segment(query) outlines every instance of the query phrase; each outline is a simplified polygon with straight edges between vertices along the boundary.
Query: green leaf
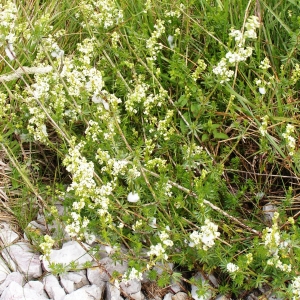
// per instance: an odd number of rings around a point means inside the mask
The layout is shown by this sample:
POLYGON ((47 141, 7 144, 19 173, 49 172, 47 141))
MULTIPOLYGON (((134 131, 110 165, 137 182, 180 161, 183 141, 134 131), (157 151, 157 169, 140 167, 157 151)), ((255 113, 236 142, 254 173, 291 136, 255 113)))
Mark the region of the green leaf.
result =
POLYGON ((229 138, 227 134, 221 132, 213 131, 213 135, 215 139, 227 139, 229 138))
POLYGON ((201 139, 202 141, 203 142, 207 141, 209 137, 209 135, 205 133, 206 134, 203 134, 201 139))

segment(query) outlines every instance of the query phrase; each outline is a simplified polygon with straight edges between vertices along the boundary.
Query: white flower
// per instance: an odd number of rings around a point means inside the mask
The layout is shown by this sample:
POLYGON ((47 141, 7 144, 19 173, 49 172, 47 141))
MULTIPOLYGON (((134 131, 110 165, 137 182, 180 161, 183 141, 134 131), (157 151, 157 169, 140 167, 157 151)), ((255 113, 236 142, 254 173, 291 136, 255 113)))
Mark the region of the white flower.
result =
POLYGON ((233 273, 239 270, 239 267, 236 265, 232 263, 228 263, 226 267, 228 272, 231 273, 233 273))
POLYGON ((167 39, 170 47, 172 49, 174 49, 174 43, 173 45, 174 40, 174 36, 169 35, 167 39))
POLYGON ((137 202, 141 199, 140 198, 138 194, 139 193, 134 193, 130 192, 127 197, 128 202, 136 203, 137 202))
POLYGON ((157 228, 156 222, 156 218, 152 217, 154 218, 151 218, 149 222, 149 226, 153 228, 157 228))
POLYGON ((263 87, 259 87, 259 91, 261 95, 262 93, 262 95, 266 94, 266 89, 263 87))
POLYGON ((7 56, 11 61, 15 59, 16 55, 14 51, 14 48, 12 43, 8 43, 8 45, 5 49, 5 52, 7 56))

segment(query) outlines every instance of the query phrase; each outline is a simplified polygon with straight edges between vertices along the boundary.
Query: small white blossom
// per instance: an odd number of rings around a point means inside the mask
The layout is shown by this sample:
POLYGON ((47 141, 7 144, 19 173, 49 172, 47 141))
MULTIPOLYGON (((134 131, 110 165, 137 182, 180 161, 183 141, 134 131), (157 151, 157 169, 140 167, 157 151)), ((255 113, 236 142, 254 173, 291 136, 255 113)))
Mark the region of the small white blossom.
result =
POLYGON ((127 197, 128 202, 135 203, 139 201, 140 199, 139 195, 137 194, 139 193, 134 193, 130 192, 127 197))
POLYGON ((266 90, 265 87, 259 87, 259 93, 263 95, 266 94, 266 90))
POLYGON ((236 265, 232 263, 228 263, 226 267, 228 272, 231 273, 237 272, 239 269, 240 268, 236 265))
POLYGON ((300 299, 300 276, 296 276, 298 277, 295 277, 291 284, 293 296, 293 300, 297 300, 300 299))

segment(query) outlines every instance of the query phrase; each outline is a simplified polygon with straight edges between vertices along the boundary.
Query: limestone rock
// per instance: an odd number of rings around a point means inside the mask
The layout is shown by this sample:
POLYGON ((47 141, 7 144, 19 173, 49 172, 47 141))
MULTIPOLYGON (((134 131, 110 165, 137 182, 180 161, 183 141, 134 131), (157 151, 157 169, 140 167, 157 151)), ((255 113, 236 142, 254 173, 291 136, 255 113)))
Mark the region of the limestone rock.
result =
POLYGON ((102 299, 102 295, 104 294, 105 288, 105 283, 102 290, 99 286, 93 285, 91 285, 85 286, 67 295, 63 300, 95 300, 102 299))
POLYGON ((136 279, 132 279, 134 280, 129 280, 127 283, 121 282, 120 285, 121 290, 128 294, 132 297, 132 294, 135 294, 141 291, 141 281, 136 279))
POLYGON ((42 282, 38 281, 31 281, 27 282, 24 286, 24 288, 30 289, 35 291, 38 294, 45 298, 48 298, 46 292, 44 290, 44 286, 42 282))
POLYGON ((268 223, 272 223, 272 219, 274 215, 274 213, 278 210, 277 207, 270 203, 267 203, 267 204, 263 206, 263 210, 264 220, 268 223))
POLYGON ((7 266, 7 264, 1 257, 0 259, 0 283, 1 283, 6 279, 7 275, 11 273, 11 272, 7 266))
POLYGON ((106 285, 106 299, 104 300, 123 300, 123 299, 120 294, 120 290, 115 286, 109 282, 107 282, 106 285))
POLYGON ((103 269, 98 267, 88 268, 87 271, 87 275, 88 279, 91 283, 96 284, 96 285, 101 284, 102 281, 109 281, 109 275, 110 275, 115 271, 116 271, 121 274, 124 274, 127 270, 128 266, 127 262, 123 262, 123 264, 122 264, 118 262, 115 263, 111 258, 107 257, 105 257, 99 261, 100 265, 103 266, 103 269))
POLYGON ((24 279, 23 276, 18 272, 14 272, 7 275, 7 276, 3 283, 0 286, 0 294, 2 294, 5 289, 9 286, 11 282, 14 282, 20 285, 21 287, 23 284, 24 279))
POLYGON ((172 300, 173 293, 172 295, 172 293, 168 293, 164 296, 163 300, 172 300))
POLYGON ((33 248, 29 243, 23 242, 19 242, 9 246, 2 250, 1 253, 6 262, 10 265, 13 270, 22 272, 27 278, 29 280, 40 277, 42 273, 41 263, 39 258, 39 254, 33 253, 33 248))
POLYGON ((130 298, 136 300, 145 300, 145 298, 144 294, 140 291, 139 292, 132 294, 130 294, 130 298))
POLYGON ((34 290, 26 288, 24 288, 19 284, 16 282, 11 282, 10 284, 1 295, 0 300, 42 300, 49 299, 47 296, 47 298, 41 295, 34 290))
POLYGON ((13 231, 8 223, 4 222, 3 222, 1 223, 0 224, 0 238, 4 246, 7 246, 13 243, 19 239, 19 235, 13 231))
POLYGON ((53 300, 63 300, 66 294, 64 290, 60 285, 57 278, 53 275, 48 275, 50 276, 46 276, 43 280, 44 286, 47 293, 53 300))
POLYGON ((186 293, 182 292, 180 292, 171 297, 172 300, 188 300, 189 298, 189 297, 186 293))
POLYGON ((69 272, 64 274, 60 276, 60 280, 61 284, 64 288, 67 293, 71 293, 76 290, 86 285, 89 285, 89 281, 87 279, 85 270, 81 270, 83 271, 73 272, 69 272))
MULTIPOLYGON (((52 250, 50 256, 50 262, 55 263, 63 264, 64 266, 68 266, 71 262, 75 262, 79 268, 83 268, 83 265, 87 262, 93 262, 93 258, 84 250, 78 242, 74 241, 71 241, 64 243, 62 249, 58 250, 52 250)), ((45 269, 49 272, 51 271, 49 265, 49 261, 44 258, 43 261, 43 265, 45 269)))

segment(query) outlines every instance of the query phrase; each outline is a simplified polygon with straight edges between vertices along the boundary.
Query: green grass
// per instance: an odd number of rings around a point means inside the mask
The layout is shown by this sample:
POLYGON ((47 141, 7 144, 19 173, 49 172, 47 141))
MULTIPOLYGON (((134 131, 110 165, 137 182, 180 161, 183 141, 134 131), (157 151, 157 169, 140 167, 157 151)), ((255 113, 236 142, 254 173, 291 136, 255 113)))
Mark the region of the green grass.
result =
MULTIPOLYGON (((125 258, 139 273, 159 262, 173 262, 179 271, 200 270, 216 274, 221 286, 212 295, 223 294, 238 298, 247 290, 266 285, 286 299, 297 299, 296 279, 299 273, 298 184, 300 153, 298 147, 298 95, 300 74, 298 70, 299 6, 296 1, 182 1, 138 1, 102 1, 95 5, 93 1, 46 1, 16 1, 17 11, 13 26, 0 25, 1 58, 0 69, 2 77, 20 68, 23 77, 4 81, 1 76, 0 143, 12 170, 6 192, 20 204, 11 206, 12 214, 19 218, 23 230, 39 208, 51 219, 60 217, 51 213, 51 205, 63 197, 66 213, 62 218, 70 234, 83 240, 94 234, 103 243, 119 247, 123 244, 131 250, 125 258), (256 16, 260 24, 254 30, 258 36, 245 39, 240 47, 230 32, 234 28, 246 36, 251 16, 256 16), (226 82, 221 83, 215 68, 225 56, 228 71, 233 71, 226 82), (242 61, 229 63, 228 52, 237 52, 246 47, 252 47, 252 54, 246 55, 242 61), (279 215, 270 224, 264 217, 263 206, 273 202, 279 215), (15 34, 13 61, 6 56, 8 34, 15 34), (218 226, 218 234, 204 238, 205 232, 211 230, 208 219, 218 226), (139 202, 129 202, 126 198, 130 192, 139 194, 139 202), (238 271, 230 273, 227 269, 228 262, 239 266, 238 271), (270 68, 264 69, 260 66, 266 57, 269 61, 270 68), (161 253, 157 252, 155 245, 162 245, 161 253), (199 241, 192 235, 194 231, 199 234, 199 241), (51 72, 42 69, 47 66, 52 66, 51 72), (145 258, 145 249, 153 254, 145 258), (27 74, 23 67, 29 67, 27 74)), ((171 277, 179 275, 165 272, 158 282, 162 286, 167 285, 171 277)), ((0 9, 0 18, 5 17, 6 7, 0 9)))

